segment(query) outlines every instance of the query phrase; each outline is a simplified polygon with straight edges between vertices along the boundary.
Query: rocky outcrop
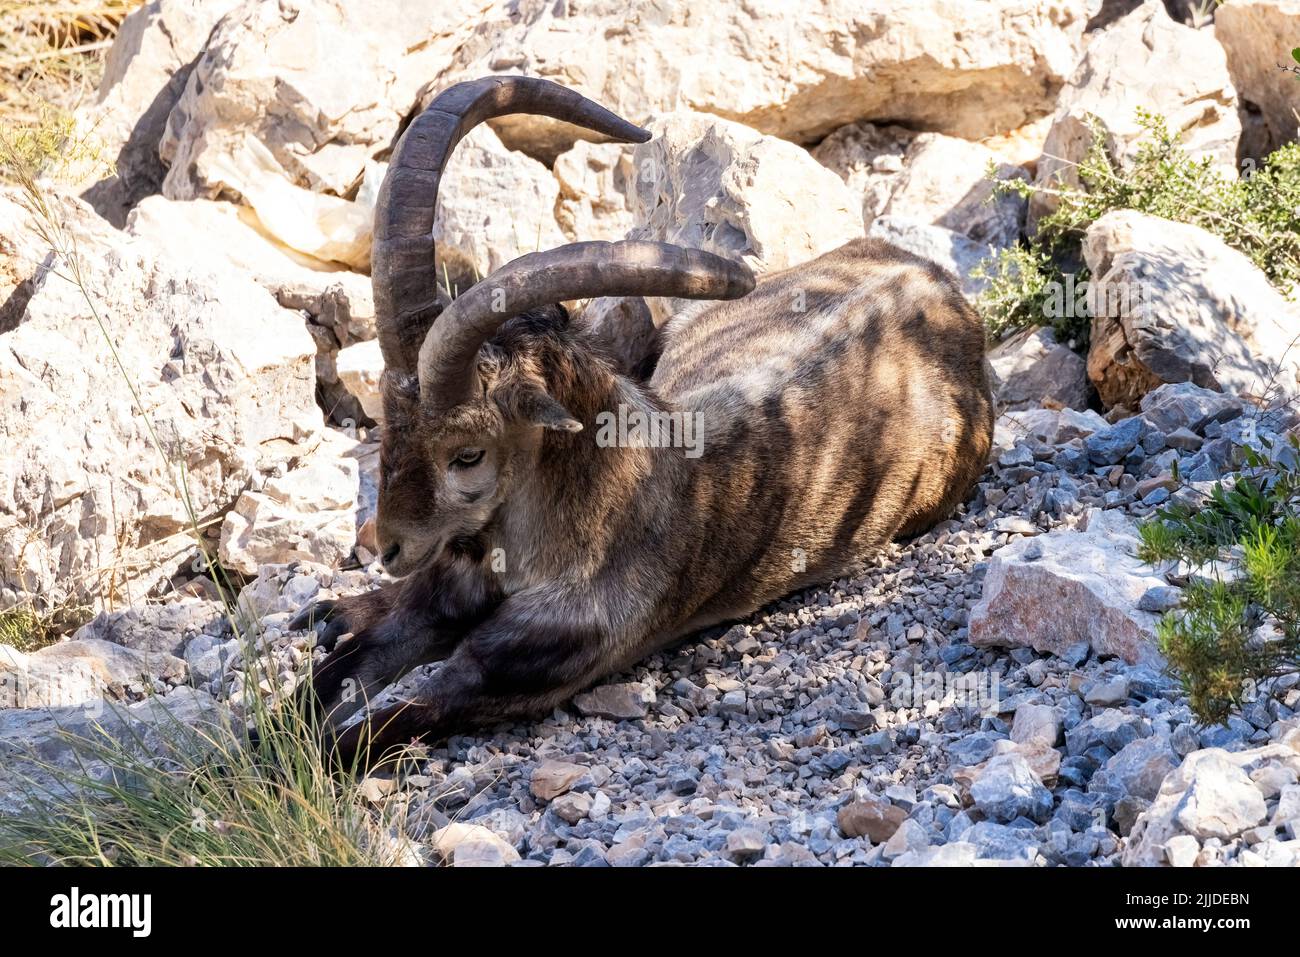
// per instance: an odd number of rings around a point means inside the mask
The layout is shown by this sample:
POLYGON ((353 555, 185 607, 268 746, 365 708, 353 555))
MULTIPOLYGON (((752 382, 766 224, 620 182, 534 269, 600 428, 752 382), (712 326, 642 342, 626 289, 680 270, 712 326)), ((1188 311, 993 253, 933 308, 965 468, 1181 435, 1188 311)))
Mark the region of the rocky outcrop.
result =
POLYGON ((0 597, 7 604, 30 599, 50 608, 74 603, 104 606, 143 596, 155 583, 195 557, 194 528, 226 510, 259 471, 288 459, 294 446, 320 428, 321 414, 314 402, 313 345, 300 316, 280 307, 269 293, 233 269, 196 269, 171 257, 165 247, 123 237, 72 200, 57 200, 52 213, 76 239, 76 269, 56 260, 28 211, 8 196, 0 196, 1 274, 22 277, 17 299, 9 297, 17 325, 0 340, 0 435, 9 451, 0 465, 0 487, 9 493, 0 512, 0 597))
MULTIPOLYGON (((837 128, 856 121, 884 119, 969 138, 1010 130, 1051 110, 1053 97, 1077 61, 1085 13, 1071 5, 1019 0, 994 0, 976 5, 936 0, 883 9, 832 0, 805 3, 795 19, 780 0, 714 3, 704 7, 681 2, 598 0, 580 5, 524 0, 496 8, 477 33, 460 47, 437 85, 494 72, 539 75, 574 88, 637 122, 647 114, 680 109, 705 111, 784 139, 814 143, 837 128)), ((505 143, 548 160, 568 148, 577 132, 536 117, 510 117, 494 122, 505 143)))
POLYGON ((1087 374, 1106 405, 1136 406, 1143 396, 1162 383, 1189 381, 1200 386, 1246 396, 1295 395, 1300 358, 1294 343, 1300 324, 1300 312, 1280 294, 1246 256, 1200 228, 1125 210, 1107 214, 1089 227, 1082 248, 1093 277, 1094 303, 1087 374))
MULTIPOLYGON (((1237 144, 1241 132, 1237 99, 1222 48, 1208 31, 1199 31, 1171 20, 1160 3, 1145 2, 1092 36, 1078 68, 1060 95, 1054 119, 1037 170, 1036 183, 1044 188, 1079 187, 1076 166, 1084 157, 1093 139, 1087 121, 1094 116, 1105 132, 1107 153, 1122 166, 1132 158, 1141 140, 1139 108, 1164 117, 1192 156, 1210 156, 1221 171, 1235 176, 1237 144)), ((1039 218, 1057 207, 1057 199, 1048 191, 1036 192, 1029 207, 1029 226, 1032 231, 1039 218)))
POLYGON ((169 115, 185 87, 194 64, 218 20, 240 5, 241 0, 150 0, 125 18, 107 55, 96 104, 78 117, 79 130, 102 145, 103 159, 112 162, 112 174, 90 186, 85 198, 108 220, 120 228, 129 210, 143 198, 160 190, 167 171, 158 152, 169 115))

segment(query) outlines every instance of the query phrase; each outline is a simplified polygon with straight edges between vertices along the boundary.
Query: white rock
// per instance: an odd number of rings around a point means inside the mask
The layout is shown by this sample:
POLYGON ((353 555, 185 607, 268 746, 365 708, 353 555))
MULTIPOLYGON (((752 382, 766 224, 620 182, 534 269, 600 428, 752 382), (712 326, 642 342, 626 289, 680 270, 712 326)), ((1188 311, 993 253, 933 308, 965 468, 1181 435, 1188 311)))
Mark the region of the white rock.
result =
POLYGON ((164 195, 174 199, 237 197, 255 210, 266 229, 288 246, 321 259, 337 261, 362 270, 368 266, 371 211, 365 203, 344 198, 362 180, 368 161, 388 146, 423 83, 433 77, 481 19, 491 0, 416 0, 398 5, 365 3, 360 0, 287 0, 281 3, 245 3, 218 25, 190 74, 183 93, 171 111, 158 151, 169 168, 163 184, 164 195))
POLYGON ((359 401, 366 415, 377 422, 383 422, 383 409, 381 385, 381 377, 384 368, 382 354, 377 339, 350 345, 340 350, 335 359, 335 368, 338 379, 351 395, 359 401))
POLYGON ((92 186, 85 198, 109 221, 121 228, 129 209, 142 198, 160 190, 166 171, 158 152, 169 114, 185 87, 194 60, 198 57, 217 21, 240 4, 240 0, 150 0, 130 13, 121 23, 105 60, 96 103, 77 115, 78 133, 103 149, 103 159, 112 163, 112 174, 92 186))
POLYGON ((1300 355, 1294 347, 1300 312, 1269 284, 1268 280, 1244 255, 1199 227, 1175 223, 1127 209, 1107 214, 1089 227, 1082 246, 1102 308, 1093 316, 1087 371, 1105 405, 1136 406, 1144 394, 1165 382, 1189 381, 1206 388, 1249 396, 1265 396, 1272 388, 1293 396, 1300 387, 1300 355))
POLYGON ((614 240, 623 239, 634 223, 632 211, 633 170, 632 147, 622 144, 596 144, 580 139, 572 148, 557 158, 552 170, 559 186, 559 199, 555 206, 555 218, 565 237, 571 241, 614 240))
POLYGON ((506 149, 487 125, 477 127, 459 143, 441 178, 433 234, 436 245, 438 278, 441 282, 451 281, 453 294, 463 291, 504 264, 524 254, 556 247, 567 241, 554 218, 561 189, 555 177, 544 165, 522 153, 506 149))
MULTIPOLYGON (((758 275, 804 262, 863 234, 860 206, 839 177, 813 160, 804 149, 735 123, 702 114, 677 112, 651 118, 648 124, 655 138, 636 147, 633 160, 636 171, 633 211, 636 223, 628 238, 662 241, 704 250, 747 263, 758 275)), ((655 298, 648 303, 658 325, 690 301, 655 298)))
MULTIPOLYGON (((1038 165, 1036 183, 1042 187, 1079 186, 1076 164, 1083 159, 1092 140, 1086 121, 1089 114, 1098 118, 1107 134, 1107 148, 1114 159, 1125 165, 1134 157, 1142 135, 1136 110, 1142 108, 1166 118, 1171 132, 1183 135, 1183 144, 1194 157, 1210 156, 1221 171, 1235 176, 1237 142, 1241 132, 1236 93, 1229 78, 1224 52, 1209 31, 1199 31, 1172 21, 1161 3, 1145 2, 1092 36, 1074 75, 1060 95, 1057 110, 1038 165)), ((1056 197, 1047 192, 1036 192, 1029 206, 1030 232, 1040 217, 1058 206, 1056 197)))
POLYGON ((1131 520, 1117 511, 1090 510, 1086 531, 1056 529, 1043 535, 1015 540, 993 554, 988 565, 981 598, 970 613, 970 643, 979 646, 1027 647, 1060 655, 1078 642, 1088 642, 1098 655, 1116 655, 1130 664, 1163 665, 1153 632, 1158 616, 1136 610, 1137 601, 1148 589, 1165 583, 1136 558, 1137 534, 1131 520))
MULTIPOLYGON (((724 0, 708 4, 607 0, 560 4, 545 0, 522 0, 501 6, 458 51, 437 85, 494 72, 537 74, 573 88, 636 122, 650 112, 678 109, 708 111, 782 138, 814 143, 840 126, 859 120, 884 119, 970 138, 1012 129, 1051 110, 1054 96, 1077 61, 1085 14, 1077 5, 1030 0, 994 0, 973 4, 944 0, 926 0, 883 8, 840 0, 806 0, 795 15, 783 0, 724 0)), ((506 117, 495 124, 507 144, 549 159, 568 148, 577 132, 537 117, 506 117)))
POLYGON ((505 866, 521 858, 515 848, 491 830, 480 825, 459 823, 451 823, 435 832, 430 842, 431 848, 446 862, 458 867, 469 866, 505 866))
POLYGON ((1061 444, 1075 438, 1083 438, 1108 427, 1108 423, 1097 412, 1087 409, 1081 410, 1067 409, 1031 409, 1007 411, 996 419, 993 444, 995 450, 1011 448, 1016 442, 1031 437, 1048 444, 1061 444))
POLYGON ((356 461, 345 454, 354 443, 335 432, 324 430, 319 446, 306 455, 301 464, 281 477, 269 479, 260 491, 243 492, 222 524, 219 555, 223 564, 247 575, 255 574, 261 565, 307 560, 335 568, 349 555, 356 542, 359 477, 356 461))
POLYGON ((978 243, 1000 248, 1017 243, 1023 230, 1027 200, 1012 194, 993 199, 994 180, 987 175, 990 164, 995 166, 995 180, 1030 179, 1024 168, 1001 162, 993 151, 977 143, 935 133, 921 133, 911 143, 903 159, 903 167, 895 182, 882 215, 915 219, 951 229, 978 243))
POLYGON ((1180 834, 1169 839, 1164 846, 1165 861, 1172 867, 1189 867, 1193 866, 1200 851, 1200 845, 1196 838, 1190 835, 1180 834))
POLYGON ((1137 817, 1122 856, 1123 866, 1157 866, 1166 862, 1165 846, 1178 835, 1190 835, 1203 841, 1210 838, 1226 841, 1265 821, 1267 808, 1263 795, 1249 777, 1261 768, 1273 765, 1295 770, 1300 769, 1300 754, 1293 745, 1300 737, 1293 734, 1282 741, 1232 753, 1214 747, 1189 753, 1178 768, 1166 776, 1154 801, 1137 817))
POLYGON ((51 195, 53 212, 77 243, 85 292, 68 279, 69 268, 49 269, 49 250, 28 213, 10 194, 0 192, 0 300, 5 301, 0 352, 0 435, 8 452, 0 461, 0 487, 13 493, 0 516, 0 602, 36 599, 48 606, 129 599, 143 594, 183 562, 196 560, 193 520, 224 511, 259 472, 285 461, 291 443, 319 428, 322 416, 314 401, 313 344, 300 315, 281 308, 265 290, 233 269, 199 270, 172 257, 166 247, 119 234, 83 206, 51 195), (49 441, 50 423, 58 423, 58 441, 49 441), (192 515, 179 489, 184 481, 192 515))
POLYGON ((989 351, 988 360, 993 373, 994 392, 1000 407, 1009 410, 1023 410, 1054 404, 1077 409, 1087 408, 1088 387, 1085 360, 1080 355, 1058 341, 1049 327, 1040 327, 1018 332, 989 351))

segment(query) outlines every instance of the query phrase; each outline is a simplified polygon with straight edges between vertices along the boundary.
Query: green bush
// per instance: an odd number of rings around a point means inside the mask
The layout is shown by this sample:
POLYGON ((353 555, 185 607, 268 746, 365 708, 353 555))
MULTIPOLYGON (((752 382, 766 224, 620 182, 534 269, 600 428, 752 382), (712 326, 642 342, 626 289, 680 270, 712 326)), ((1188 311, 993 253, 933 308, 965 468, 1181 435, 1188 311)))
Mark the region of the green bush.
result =
POLYGON ((1233 484, 1217 483, 1201 504, 1177 503, 1163 509, 1141 527, 1140 557, 1149 562, 1180 561, 1199 571, 1187 585, 1182 606, 1164 616, 1157 628, 1161 649, 1187 694, 1194 714, 1205 723, 1224 722, 1267 679, 1300 670, 1300 471, 1297 466, 1300 441, 1293 437, 1274 463, 1249 448, 1242 450, 1247 466, 1233 484))
MULTIPOLYGON (((1120 169, 1106 150, 1106 133, 1098 120, 1091 117, 1092 143, 1076 169, 1080 185, 1049 188, 1059 201, 1056 209, 1038 221, 1036 233, 1028 245, 1001 251, 981 272, 990 281, 978 304, 992 339, 1011 331, 1050 321, 1060 336, 1082 346, 1086 341, 1089 315, 1054 315, 1050 306, 1053 283, 1062 283, 1065 271, 1073 272, 1079 285, 1089 278, 1081 253, 1081 241, 1089 225, 1113 210, 1129 209, 1201 227, 1248 256, 1276 286, 1288 293, 1300 280, 1300 144, 1291 143, 1272 153, 1258 170, 1248 161, 1240 178, 1226 177, 1214 168, 1211 158, 1194 159, 1187 154, 1161 117, 1139 109, 1137 118, 1145 134, 1128 169, 1120 169)), ((998 193, 1012 192, 1028 197, 1044 189, 1014 178, 996 183, 998 193)))

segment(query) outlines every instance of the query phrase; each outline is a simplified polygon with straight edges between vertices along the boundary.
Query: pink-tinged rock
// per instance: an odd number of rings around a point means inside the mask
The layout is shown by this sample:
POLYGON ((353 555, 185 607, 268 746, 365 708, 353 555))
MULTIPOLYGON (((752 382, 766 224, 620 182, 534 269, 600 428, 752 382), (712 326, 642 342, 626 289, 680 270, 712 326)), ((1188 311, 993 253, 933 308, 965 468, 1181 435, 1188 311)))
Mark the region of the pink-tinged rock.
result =
POLYGON ((1092 509, 1085 531, 1057 530, 1044 535, 1013 541, 990 558, 982 596, 970 613, 970 641, 977 646, 1030 647, 1038 651, 1061 655, 1069 648, 1086 641, 1097 654, 1117 655, 1130 664, 1163 665, 1153 632, 1159 616, 1137 610, 1137 602, 1148 589, 1165 584, 1135 554, 1138 542, 1136 528, 1123 514, 1092 509))

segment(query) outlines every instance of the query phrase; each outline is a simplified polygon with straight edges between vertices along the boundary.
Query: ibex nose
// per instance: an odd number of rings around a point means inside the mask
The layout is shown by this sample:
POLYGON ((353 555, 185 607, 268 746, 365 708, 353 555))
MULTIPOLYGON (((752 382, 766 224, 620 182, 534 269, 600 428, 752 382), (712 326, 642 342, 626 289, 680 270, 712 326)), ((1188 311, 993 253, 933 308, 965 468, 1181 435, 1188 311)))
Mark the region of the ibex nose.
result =
POLYGON ((400 543, 393 543, 381 556, 381 562, 386 567, 390 567, 401 551, 401 547, 400 543))

